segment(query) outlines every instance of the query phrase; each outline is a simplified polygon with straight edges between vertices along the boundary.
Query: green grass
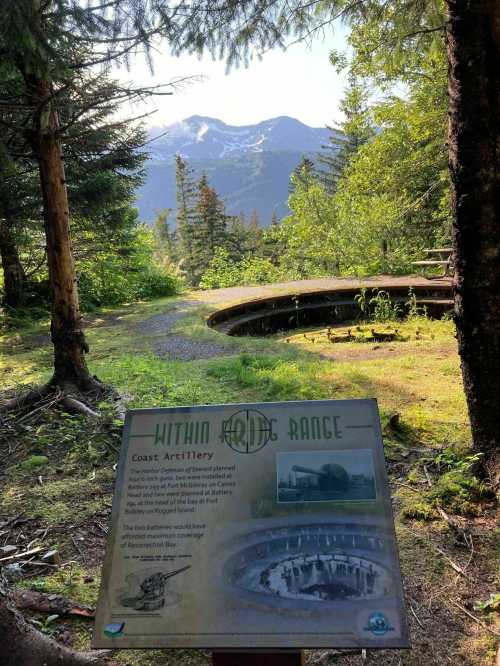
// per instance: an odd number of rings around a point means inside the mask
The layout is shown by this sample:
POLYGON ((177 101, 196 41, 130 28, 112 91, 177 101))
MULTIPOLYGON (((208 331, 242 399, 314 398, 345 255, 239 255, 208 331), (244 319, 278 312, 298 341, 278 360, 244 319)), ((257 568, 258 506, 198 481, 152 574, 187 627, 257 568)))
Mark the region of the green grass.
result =
MULTIPOLYGON (((427 530, 437 530, 441 522, 436 507, 467 515, 481 512, 489 494, 468 468, 470 434, 452 323, 419 318, 406 322, 390 322, 373 327, 398 327, 401 339, 378 346, 361 342, 330 344, 323 329, 306 329, 265 339, 226 337, 204 325, 210 306, 202 303, 186 311, 186 315, 175 323, 170 334, 225 347, 231 355, 187 362, 159 358, 154 352, 156 342, 166 334, 160 331, 143 332, 139 325, 150 317, 168 312, 190 295, 94 313, 86 332, 91 349, 88 360, 90 371, 128 397, 130 407, 174 406, 199 404, 376 397, 381 411, 386 457, 391 465, 404 465, 404 483, 394 486, 397 534, 405 579, 437 594, 445 580, 450 584, 453 573, 428 543, 427 530), (430 470, 434 487, 427 486, 423 464, 430 470), (390 415, 399 414, 397 427, 390 426, 390 415)), ((71 565, 25 583, 52 593, 59 593, 93 605, 97 592, 100 567, 83 563, 71 540, 72 529, 86 530, 97 518, 105 525, 109 516, 116 462, 120 445, 121 424, 107 403, 98 406, 103 416, 98 422, 53 411, 43 413, 34 425, 28 420, 15 428, 18 436, 13 452, 4 458, 4 474, 0 499, 5 514, 32 516, 71 565)), ((40 334, 48 331, 46 322, 0 336, 0 368, 5 389, 44 381, 50 376, 52 355, 50 344, 41 344, 40 334)), ((122 651, 115 657, 119 663, 130 666, 209 664, 208 654, 202 652, 122 651)), ((88 646, 88 623, 71 621, 76 646, 88 646)), ((254 507, 254 515, 265 516, 273 509, 265 503, 254 507)), ((484 656, 490 648, 487 639, 473 647, 484 656)), ((479 664, 481 656, 463 663, 479 664)), ((410 664, 420 663, 417 651, 410 664)), ((483 547, 492 552, 493 540, 483 547)), ((475 538, 476 549, 482 549, 481 542, 475 538)))
POLYGON ((112 480, 111 470, 103 470, 98 472, 92 481, 82 478, 72 479, 67 476, 60 479, 47 479, 39 485, 29 486, 28 479, 16 478, 17 483, 13 485, 7 485, 1 496, 3 510, 8 513, 14 513, 21 505, 24 512, 31 517, 41 519, 46 525, 57 525, 65 522, 77 524, 84 523, 87 518, 100 512, 109 505, 109 489, 104 485, 112 480))
POLYGON ((22 581, 19 586, 50 594, 56 594, 68 597, 75 601, 92 607, 96 605, 99 589, 100 572, 99 568, 85 568, 74 562, 69 562, 68 564, 48 575, 40 576, 22 581))

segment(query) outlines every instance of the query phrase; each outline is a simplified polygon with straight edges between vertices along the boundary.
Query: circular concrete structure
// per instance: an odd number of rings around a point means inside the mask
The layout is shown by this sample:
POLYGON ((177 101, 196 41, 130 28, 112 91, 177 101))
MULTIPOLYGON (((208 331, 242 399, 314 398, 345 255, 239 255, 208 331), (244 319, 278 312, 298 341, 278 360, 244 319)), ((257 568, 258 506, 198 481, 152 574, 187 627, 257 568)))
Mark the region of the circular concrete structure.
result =
POLYGON ((384 537, 374 524, 359 522, 323 521, 310 524, 284 527, 280 526, 247 534, 232 544, 232 551, 226 559, 223 568, 224 581, 239 597, 263 606, 278 608, 283 610, 296 608, 297 601, 301 609, 319 612, 339 602, 356 606, 394 595, 391 571, 387 567, 387 545, 384 537))
POLYGON ((431 279, 407 276, 398 277, 380 276, 363 280, 345 279, 338 278, 302 281, 279 285, 270 285, 261 289, 262 295, 220 309, 212 313, 207 320, 208 326, 229 335, 251 335, 262 336, 301 327, 313 325, 323 325, 334 326, 358 317, 360 313, 359 307, 355 298, 365 288, 367 302, 380 291, 388 292, 392 302, 400 305, 404 311, 411 289, 419 306, 424 307, 430 317, 440 317, 453 308, 451 278, 441 278, 431 279))

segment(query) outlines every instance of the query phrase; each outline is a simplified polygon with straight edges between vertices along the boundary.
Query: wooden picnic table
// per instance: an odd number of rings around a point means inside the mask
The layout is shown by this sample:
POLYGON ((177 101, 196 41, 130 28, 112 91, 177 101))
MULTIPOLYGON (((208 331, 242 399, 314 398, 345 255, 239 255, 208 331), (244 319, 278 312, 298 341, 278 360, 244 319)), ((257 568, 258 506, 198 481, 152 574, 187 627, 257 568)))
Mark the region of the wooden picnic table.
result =
POLYGON ((453 262, 452 260, 453 248, 448 247, 446 248, 434 248, 426 249, 425 252, 429 255, 439 255, 440 259, 429 259, 416 261, 412 261, 412 265, 425 267, 428 266, 444 266, 444 272, 442 277, 449 276, 453 271, 453 262))

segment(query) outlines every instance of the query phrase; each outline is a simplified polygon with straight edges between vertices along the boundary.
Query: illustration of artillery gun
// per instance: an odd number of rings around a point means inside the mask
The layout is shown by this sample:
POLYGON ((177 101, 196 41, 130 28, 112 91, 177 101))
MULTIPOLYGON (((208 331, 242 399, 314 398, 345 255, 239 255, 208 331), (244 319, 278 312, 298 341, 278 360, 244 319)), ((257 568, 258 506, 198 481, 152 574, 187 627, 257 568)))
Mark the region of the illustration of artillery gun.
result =
POLYGON ((330 463, 322 465, 321 470, 316 470, 297 465, 292 466, 292 471, 308 475, 312 475, 318 477, 318 488, 323 491, 332 492, 347 492, 350 483, 349 476, 343 467, 337 464, 330 463))
POLYGON ((130 574, 125 578, 128 585, 126 594, 121 595, 120 600, 120 604, 125 607, 131 607, 135 610, 144 611, 158 610, 162 608, 166 605, 172 605, 180 600, 180 595, 172 591, 167 589, 167 581, 173 577, 189 569, 190 565, 178 569, 167 573, 149 570, 130 574))

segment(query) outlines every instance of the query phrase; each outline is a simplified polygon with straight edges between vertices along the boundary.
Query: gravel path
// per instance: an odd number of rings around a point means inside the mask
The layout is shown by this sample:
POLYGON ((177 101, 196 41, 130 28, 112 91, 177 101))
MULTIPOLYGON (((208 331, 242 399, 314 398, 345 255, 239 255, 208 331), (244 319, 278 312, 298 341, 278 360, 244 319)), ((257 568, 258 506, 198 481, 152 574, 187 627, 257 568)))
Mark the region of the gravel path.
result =
POLYGON ((172 327, 195 307, 203 303, 199 301, 189 300, 184 300, 176 303, 175 309, 164 314, 156 315, 140 323, 138 328, 141 334, 152 335, 163 334, 153 341, 153 350, 158 357, 186 361, 216 357, 235 353, 234 348, 202 341, 194 341, 179 335, 171 334, 172 327))
POLYGON ((179 336, 170 335, 162 339, 155 342, 153 346, 155 354, 161 358, 165 358, 188 361, 229 355, 237 353, 233 346, 232 348, 221 346, 207 342, 195 341, 179 336))
POLYGON ((140 334, 156 334, 161 333, 168 334, 175 323, 187 315, 191 309, 201 304, 199 301, 191 301, 186 300, 182 301, 178 301, 172 309, 166 313, 153 316, 141 322, 138 327, 140 334))

